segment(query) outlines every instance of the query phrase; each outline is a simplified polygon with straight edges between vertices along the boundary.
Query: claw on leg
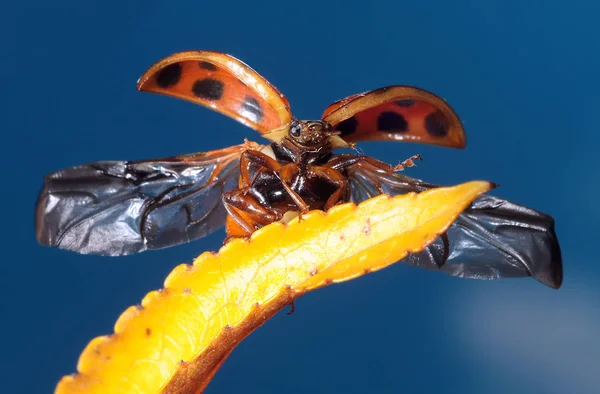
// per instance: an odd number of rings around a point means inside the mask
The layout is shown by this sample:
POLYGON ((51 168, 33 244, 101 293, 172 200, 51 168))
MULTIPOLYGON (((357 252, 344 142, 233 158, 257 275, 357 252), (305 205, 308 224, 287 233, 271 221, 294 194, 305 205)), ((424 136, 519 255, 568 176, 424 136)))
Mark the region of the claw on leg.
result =
POLYGON ((423 161, 422 160, 421 154, 417 154, 410 157, 399 164, 393 167, 393 171, 395 172, 399 172, 404 170, 404 168, 407 168, 415 166, 415 160, 423 161))

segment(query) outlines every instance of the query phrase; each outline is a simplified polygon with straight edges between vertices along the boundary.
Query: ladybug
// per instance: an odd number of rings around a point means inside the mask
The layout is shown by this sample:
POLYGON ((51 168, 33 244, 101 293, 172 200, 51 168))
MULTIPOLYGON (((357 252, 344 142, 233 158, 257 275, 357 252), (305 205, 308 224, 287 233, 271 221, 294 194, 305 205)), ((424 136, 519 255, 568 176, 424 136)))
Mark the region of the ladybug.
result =
MULTIPOLYGON (((77 252, 118 256, 171 246, 200 238, 226 225, 227 238, 248 237, 256 230, 275 221, 285 221, 315 209, 327 210, 336 204, 361 201, 382 193, 393 195, 425 190, 437 186, 399 174, 404 168, 413 166, 418 154, 394 166, 359 153, 334 153, 339 148, 354 148, 358 141, 405 141, 463 149, 466 144, 465 132, 459 117, 443 99, 425 90, 409 86, 390 86, 346 97, 328 106, 319 120, 299 120, 293 116, 287 99, 263 77, 243 62, 227 54, 209 51, 187 51, 168 56, 155 64, 142 75, 137 84, 138 90, 176 97, 210 108, 236 120, 260 133, 270 143, 263 145, 249 141, 219 150, 159 159, 136 161, 100 161, 61 170, 47 175, 36 208, 36 232, 39 243, 77 252)), ((406 257, 407 262, 428 269, 437 269, 457 276, 493 279, 504 276, 532 276, 552 287, 559 287, 562 280, 562 261, 552 217, 495 197, 485 195, 479 197, 436 242, 423 251, 406 257)))

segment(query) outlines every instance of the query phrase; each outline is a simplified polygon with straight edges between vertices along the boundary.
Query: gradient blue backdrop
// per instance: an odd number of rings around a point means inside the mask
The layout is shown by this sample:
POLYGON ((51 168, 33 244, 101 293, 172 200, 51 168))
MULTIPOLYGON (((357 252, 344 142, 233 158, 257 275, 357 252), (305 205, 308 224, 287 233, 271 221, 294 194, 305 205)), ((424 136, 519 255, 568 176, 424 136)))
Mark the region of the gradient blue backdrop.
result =
POLYGON ((4 4, 0 20, 2 100, 2 262, 0 266, 1 391, 5 393, 51 393, 60 376, 74 371, 78 355, 92 337, 110 332, 117 317, 127 306, 138 303, 146 292, 158 288, 171 269, 205 251, 219 248, 223 232, 188 245, 122 258, 84 256, 38 246, 33 233, 33 208, 44 174, 67 166, 104 159, 145 159, 219 148, 258 138, 254 132, 217 113, 175 99, 136 92, 135 81, 150 64, 173 52, 190 49, 210 49, 230 53, 251 65, 287 95, 298 118, 318 118, 328 103, 345 96, 391 84, 417 85, 442 95, 455 107, 466 125, 469 143, 465 151, 397 143, 364 143, 363 152, 392 163, 419 152, 425 159, 410 175, 446 185, 474 179, 489 179, 502 184, 494 193, 554 215, 564 255, 565 284, 556 292, 530 279, 485 282, 457 279, 399 264, 362 278, 314 292, 298 300, 293 316, 280 313, 241 344, 218 373, 206 392, 319 393, 597 393, 600 386, 600 296, 597 248, 600 213, 598 179, 599 38, 597 1, 514 0, 426 1, 305 1, 300 2, 108 1, 29 1, 4 4))

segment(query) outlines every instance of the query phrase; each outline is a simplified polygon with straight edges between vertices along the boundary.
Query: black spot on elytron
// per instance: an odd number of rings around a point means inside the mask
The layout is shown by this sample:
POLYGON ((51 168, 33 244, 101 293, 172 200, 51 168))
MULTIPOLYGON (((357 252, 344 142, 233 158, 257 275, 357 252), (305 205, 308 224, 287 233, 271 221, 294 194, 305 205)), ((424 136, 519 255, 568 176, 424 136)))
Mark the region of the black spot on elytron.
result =
POLYGON ((224 88, 224 83, 216 79, 210 78, 205 78, 199 80, 195 82, 192 88, 193 93, 198 97, 209 100, 218 100, 222 97, 224 88))
POLYGON ((149 336, 147 337, 151 336, 152 332, 151 328, 146 328, 145 331, 146 336, 149 336))
POLYGON ((344 136, 352 134, 355 132, 358 126, 358 122, 356 118, 355 117, 351 117, 347 119, 346 119, 338 124, 335 128, 337 130, 341 132, 341 136, 344 136))
POLYGON ((256 123, 258 123, 263 119, 264 115, 262 107, 260 105, 259 101, 252 97, 247 96, 244 101, 241 108, 242 112, 242 116, 256 123))
POLYGON ((395 101, 395 104, 401 107, 409 107, 413 105, 414 105, 414 100, 408 99, 403 99, 405 100, 401 100, 395 101))
POLYGON ((200 68, 211 71, 216 71, 217 69, 217 68, 214 64, 204 61, 197 62, 199 63, 200 68))
POLYGON ((426 130, 431 136, 438 137, 445 137, 448 133, 448 124, 446 119, 444 115, 439 110, 428 115, 425 119, 424 125, 426 130))
POLYGON ((408 131, 408 124, 403 116, 394 112, 387 112, 387 111, 380 114, 377 120, 377 127, 379 131, 395 133, 400 133, 408 131))
POLYGON ((181 77, 182 68, 179 63, 174 63, 162 69, 158 74, 156 80, 157 85, 161 88, 167 88, 172 86, 178 83, 181 77))

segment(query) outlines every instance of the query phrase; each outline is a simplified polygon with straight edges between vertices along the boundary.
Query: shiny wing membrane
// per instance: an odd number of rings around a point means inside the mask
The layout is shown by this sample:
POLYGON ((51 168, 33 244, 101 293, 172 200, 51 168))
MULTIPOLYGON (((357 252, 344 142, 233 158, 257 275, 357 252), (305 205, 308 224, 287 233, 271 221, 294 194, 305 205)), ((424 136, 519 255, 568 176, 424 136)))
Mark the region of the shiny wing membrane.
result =
POLYGON ((322 115, 322 119, 329 122, 335 129, 340 131, 343 139, 348 142, 380 140, 413 142, 459 148, 464 148, 466 144, 466 138, 462 124, 456 113, 442 98, 424 90, 407 86, 391 86, 351 96, 338 101, 330 105, 322 115))
MULTIPOLYGON (((460 277, 483 279, 493 279, 531 276, 542 283, 553 288, 559 288, 562 283, 563 275, 561 251, 554 229, 554 221, 552 217, 529 208, 489 195, 482 195, 475 200, 457 219, 446 232, 425 250, 408 256, 404 259, 406 263, 430 270, 439 270, 448 274, 460 277)), ((437 186, 398 174, 391 176, 385 175, 356 166, 349 168, 349 177, 351 185, 351 199, 357 203, 382 193, 393 195, 424 191, 437 186)))
POLYGON ((260 145, 250 142, 225 149, 161 159, 129 162, 125 161, 102 161, 65 169, 47 175, 37 203, 35 220, 37 240, 43 245, 52 246, 81 253, 118 256, 185 243, 207 235, 224 225, 227 216, 221 198, 223 192, 237 187, 240 155, 245 149, 257 149, 260 145))
POLYGON ((220 112, 264 134, 290 123, 291 114, 288 100, 263 77, 243 62, 229 55, 217 52, 205 51, 188 51, 171 55, 159 61, 144 73, 137 83, 138 90, 156 93, 175 97, 193 102, 220 112))

